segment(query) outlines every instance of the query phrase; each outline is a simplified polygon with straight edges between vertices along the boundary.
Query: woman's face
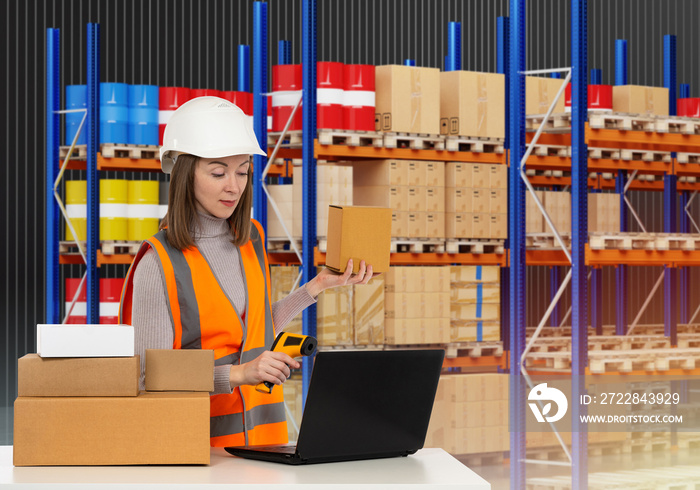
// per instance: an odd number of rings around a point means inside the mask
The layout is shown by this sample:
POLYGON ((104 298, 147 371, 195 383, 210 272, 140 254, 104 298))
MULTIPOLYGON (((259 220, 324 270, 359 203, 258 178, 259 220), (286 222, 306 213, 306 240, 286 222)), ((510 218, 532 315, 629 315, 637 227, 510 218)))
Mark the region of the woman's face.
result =
POLYGON ((215 217, 226 219, 231 217, 244 191, 248 181, 249 161, 248 155, 235 155, 221 158, 200 158, 195 169, 194 182, 194 191, 197 210, 202 213, 209 214, 215 217))

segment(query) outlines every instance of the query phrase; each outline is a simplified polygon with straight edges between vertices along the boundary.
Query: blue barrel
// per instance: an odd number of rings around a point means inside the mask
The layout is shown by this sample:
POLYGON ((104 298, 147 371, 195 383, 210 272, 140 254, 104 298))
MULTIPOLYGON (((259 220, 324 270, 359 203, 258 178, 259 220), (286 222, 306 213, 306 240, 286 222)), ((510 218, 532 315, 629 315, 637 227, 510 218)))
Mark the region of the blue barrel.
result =
POLYGON ((128 122, 129 118, 128 97, 128 85, 123 83, 100 83, 100 144, 106 143, 123 144, 128 143, 128 122))
MULTIPOLYGON (((66 88, 66 109, 83 109, 87 107, 87 85, 68 85, 66 88)), ((65 137, 64 144, 68 146, 72 144, 79 127, 84 116, 84 113, 69 113, 65 115, 65 137)), ((85 124, 77 140, 77 145, 87 145, 87 130, 85 124)))
POLYGON ((129 85, 129 113, 128 140, 129 144, 144 145, 159 145, 159 87, 150 85, 129 85))

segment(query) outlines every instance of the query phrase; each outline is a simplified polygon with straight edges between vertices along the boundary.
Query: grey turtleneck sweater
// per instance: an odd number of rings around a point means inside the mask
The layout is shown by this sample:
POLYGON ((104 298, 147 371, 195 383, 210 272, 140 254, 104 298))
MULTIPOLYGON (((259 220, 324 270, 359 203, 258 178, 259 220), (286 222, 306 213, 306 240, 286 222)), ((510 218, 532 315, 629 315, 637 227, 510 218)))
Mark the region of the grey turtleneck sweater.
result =
MULTIPOLYGON (((150 248, 144 255, 134 272, 132 320, 135 331, 135 354, 140 355, 141 363, 140 390, 145 389, 145 349, 169 349, 173 348, 174 334, 172 320, 168 309, 166 295, 162 277, 162 268, 155 252, 150 248)), ((246 297, 239 248, 233 245, 226 220, 198 213, 200 223, 195 226, 195 244, 210 265, 215 276, 226 294, 241 316, 245 313, 246 297)), ((304 286, 297 289, 285 298, 271 305, 276 334, 282 331, 285 326, 304 309, 316 301, 304 286)), ((214 393, 231 393, 230 380, 231 365, 215 366, 214 393)))

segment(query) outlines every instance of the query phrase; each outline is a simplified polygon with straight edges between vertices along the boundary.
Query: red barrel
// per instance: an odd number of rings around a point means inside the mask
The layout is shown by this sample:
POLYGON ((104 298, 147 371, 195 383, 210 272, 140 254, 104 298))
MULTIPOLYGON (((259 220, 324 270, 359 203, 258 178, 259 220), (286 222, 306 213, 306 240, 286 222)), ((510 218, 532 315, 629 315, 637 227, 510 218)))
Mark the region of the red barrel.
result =
POLYGON ((162 147, 163 141, 163 136, 165 128, 173 112, 179 107, 191 98, 191 92, 189 88, 179 87, 159 87, 159 143, 162 147))
MULTIPOLYGON (((276 65, 272 67, 272 95, 271 99, 272 127, 272 132, 281 132, 284 128, 301 96, 302 84, 302 68, 300 64, 295 65, 276 65)), ((291 130, 302 130, 302 111, 300 106, 288 129, 291 130)))
MULTIPOLYGON (((67 324, 87 324, 87 311, 86 307, 87 297, 86 293, 87 279, 86 279, 82 289, 74 305, 70 315, 66 321, 67 324)), ((65 313, 68 313, 72 301, 81 281, 81 278, 66 278, 65 283, 65 313)))
MULTIPOLYGON (((612 111, 612 105, 613 89, 611 85, 588 85, 588 110, 607 111, 612 111)), ((566 85, 565 94, 565 112, 571 112, 571 101, 572 97, 571 92, 571 85, 570 83, 566 85)))
POLYGON ((677 115, 683 117, 689 117, 700 118, 700 98, 686 98, 684 99, 677 99, 677 115))
POLYGON ((337 62, 317 62, 317 128, 330 129, 343 129, 343 116, 344 108, 343 104, 344 96, 344 64, 337 62))
POLYGON ((363 131, 375 131, 375 65, 344 65, 344 72, 343 129, 363 131))
POLYGON ((268 132, 272 131, 272 97, 270 96, 266 96, 267 104, 267 126, 268 132))
POLYGON ((99 324, 118 324, 118 316, 121 293, 124 282, 124 278, 108 279, 102 278, 100 281, 100 291, 99 324))
POLYGON ((222 98, 228 100, 240 108, 245 114, 249 116, 253 116, 253 95, 252 93, 236 91, 222 91, 222 98))
POLYGON ((205 96, 209 96, 222 97, 222 92, 218 90, 212 89, 191 89, 191 98, 201 97, 205 96))

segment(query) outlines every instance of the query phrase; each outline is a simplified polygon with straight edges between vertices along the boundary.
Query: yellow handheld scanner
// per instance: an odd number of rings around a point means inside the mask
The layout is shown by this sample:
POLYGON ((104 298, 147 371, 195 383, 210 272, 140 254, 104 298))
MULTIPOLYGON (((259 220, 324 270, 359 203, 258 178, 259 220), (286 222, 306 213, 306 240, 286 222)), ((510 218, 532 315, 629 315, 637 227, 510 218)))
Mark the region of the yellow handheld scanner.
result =
MULTIPOLYGON (((278 352, 282 352, 292 357, 309 356, 313 354, 316 349, 317 341, 314 337, 283 332, 276 337, 271 347, 271 351, 278 352)), ((270 394, 273 387, 274 383, 266 381, 256 385, 256 390, 260 392, 270 394)))

